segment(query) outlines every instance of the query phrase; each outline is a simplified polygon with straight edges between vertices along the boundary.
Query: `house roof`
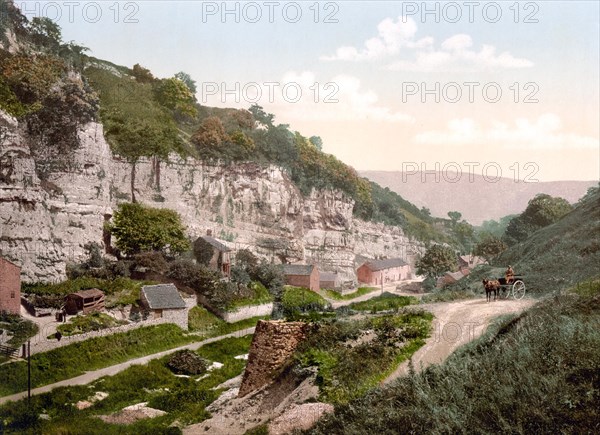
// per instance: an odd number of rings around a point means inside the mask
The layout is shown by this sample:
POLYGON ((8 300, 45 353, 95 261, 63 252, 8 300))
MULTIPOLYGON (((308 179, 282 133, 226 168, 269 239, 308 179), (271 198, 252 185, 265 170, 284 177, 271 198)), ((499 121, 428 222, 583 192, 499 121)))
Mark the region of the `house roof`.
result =
POLYGON ((222 252, 229 252, 232 250, 220 241, 211 236, 204 235, 206 236, 201 236, 201 238, 210 244, 216 249, 222 252))
POLYGON ((283 264, 283 271, 285 275, 311 275, 315 266, 313 265, 290 264, 283 264))
POLYGON ((156 285, 142 286, 142 292, 146 299, 150 308, 153 309, 175 309, 184 308, 187 306, 174 284, 160 284, 156 285))
POLYGON ((329 272, 320 272, 320 281, 336 281, 337 279, 337 273, 329 272))
POLYGON ((76 295, 81 297, 84 299, 100 296, 103 296, 104 294, 102 291, 96 288, 91 289, 81 290, 80 290, 76 292, 72 293, 72 295, 76 295))
POLYGON ((367 267, 372 271, 376 271, 388 269, 390 268, 403 266, 408 265, 403 259, 399 258, 392 258, 388 259, 376 260, 371 260, 363 265, 367 267))
POLYGON ((444 276, 449 277, 455 280, 456 281, 460 280, 464 276, 462 272, 458 271, 460 272, 446 272, 444 276))
POLYGON ((478 256, 470 255, 462 255, 458 257, 464 262, 468 264, 474 264, 478 265, 487 261, 483 258, 478 256))

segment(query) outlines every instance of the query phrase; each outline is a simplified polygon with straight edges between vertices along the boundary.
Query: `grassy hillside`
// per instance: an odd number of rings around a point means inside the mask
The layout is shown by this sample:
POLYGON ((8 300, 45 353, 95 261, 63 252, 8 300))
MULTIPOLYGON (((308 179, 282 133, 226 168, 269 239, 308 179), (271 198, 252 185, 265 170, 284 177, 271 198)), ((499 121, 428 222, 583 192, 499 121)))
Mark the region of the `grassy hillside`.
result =
POLYGON ((516 273, 524 276, 529 295, 539 295, 561 291, 585 280, 600 277, 600 191, 596 188, 578 203, 573 210, 557 222, 537 231, 524 241, 509 248, 499 256, 492 260, 492 264, 477 267, 472 273, 455 284, 447 287, 444 291, 464 291, 482 293, 484 289, 480 281, 484 278, 497 278, 502 276, 507 266, 512 265, 516 273))
POLYGON ((342 434, 347 435, 371 433, 385 434, 408 433, 598 433, 600 427, 600 280, 586 284, 568 294, 547 300, 517 317, 507 317, 496 323, 483 337, 462 348, 441 365, 432 366, 421 373, 401 378, 389 387, 377 389, 361 398, 336 408, 335 414, 325 418, 309 434, 342 434))
POLYGON ((511 247, 492 263, 498 266, 512 265, 516 272, 522 274, 526 277, 528 288, 535 292, 545 293, 549 291, 563 289, 583 280, 600 276, 600 191, 595 188, 595 192, 588 196, 571 212, 555 223, 539 230, 523 242, 511 247))

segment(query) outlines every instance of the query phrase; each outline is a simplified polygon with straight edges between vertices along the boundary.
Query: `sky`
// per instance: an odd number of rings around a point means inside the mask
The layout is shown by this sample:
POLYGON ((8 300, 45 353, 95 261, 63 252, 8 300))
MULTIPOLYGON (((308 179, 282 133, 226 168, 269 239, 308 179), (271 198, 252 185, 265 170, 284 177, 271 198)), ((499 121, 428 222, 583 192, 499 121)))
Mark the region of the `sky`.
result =
POLYGON ((323 139, 323 149, 359 170, 436 170, 535 181, 600 179, 600 27, 600 1, 487 2, 325 1, 204 2, 196 1, 87 1, 43 2, 14 0, 25 15, 52 17, 63 29, 63 38, 89 47, 93 56, 131 67, 138 62, 162 79, 184 70, 198 83, 197 101, 208 106, 246 108, 258 103, 278 121, 308 137, 316 135, 323 139))

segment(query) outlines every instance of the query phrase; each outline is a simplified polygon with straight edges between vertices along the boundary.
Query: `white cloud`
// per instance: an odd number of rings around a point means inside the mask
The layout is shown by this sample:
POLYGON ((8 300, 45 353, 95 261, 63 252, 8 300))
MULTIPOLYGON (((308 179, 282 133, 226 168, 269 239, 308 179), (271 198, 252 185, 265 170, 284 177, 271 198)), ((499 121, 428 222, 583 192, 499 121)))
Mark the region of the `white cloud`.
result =
POLYGON ((597 149, 600 145, 599 139, 587 136, 583 136, 572 133, 563 132, 561 118, 554 114, 548 113, 540 116, 532 121, 525 118, 518 118, 511 124, 497 121, 493 121, 490 126, 483 128, 470 118, 454 119, 449 122, 446 130, 421 132, 415 136, 415 142, 421 144, 446 145, 493 145, 513 149, 545 149, 549 150, 572 149, 597 149))
POLYGON ((382 59, 406 55, 388 65, 387 69, 394 70, 426 72, 443 71, 476 71, 500 68, 504 69, 527 68, 533 66, 533 62, 527 59, 514 57, 510 52, 504 52, 497 54, 495 47, 484 43, 478 51, 474 47, 474 42, 471 36, 466 34, 456 34, 443 41, 436 49, 434 37, 428 36, 416 40, 417 25, 413 18, 401 16, 395 21, 389 17, 378 23, 376 36, 365 41, 362 48, 347 46, 339 47, 333 55, 321 56, 320 60, 331 61, 364 61, 382 59))
POLYGON ((415 123, 414 117, 404 113, 396 112, 380 103, 378 95, 371 90, 363 89, 361 82, 358 78, 348 75, 339 75, 326 82, 318 80, 314 73, 310 72, 299 73, 291 71, 284 75, 282 83, 297 83, 301 86, 303 98, 295 104, 280 98, 274 103, 277 107, 277 113, 283 113, 287 119, 294 119, 328 121, 353 121, 367 120, 383 122, 415 123), (315 83, 319 83, 318 97, 315 103, 315 83))
MULTIPOLYGON (((400 17, 395 21, 389 17, 380 22, 377 27, 378 35, 364 42, 364 47, 360 49, 350 46, 344 46, 337 49, 335 54, 328 56, 321 56, 321 60, 334 61, 332 60, 360 61, 380 58, 398 53, 401 47, 412 45, 418 43, 413 40, 417 29, 417 25, 413 18, 406 18, 400 17)), ((420 41, 420 43, 426 45, 428 40, 420 41)))

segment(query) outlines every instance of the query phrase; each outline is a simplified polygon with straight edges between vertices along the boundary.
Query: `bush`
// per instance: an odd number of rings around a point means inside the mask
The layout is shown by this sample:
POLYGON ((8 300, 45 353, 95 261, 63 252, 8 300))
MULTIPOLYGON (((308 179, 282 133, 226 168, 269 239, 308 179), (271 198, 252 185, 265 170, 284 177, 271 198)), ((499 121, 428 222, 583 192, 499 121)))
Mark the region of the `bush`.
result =
POLYGON ((134 255, 133 260, 134 266, 138 267, 145 268, 155 273, 162 274, 166 272, 169 266, 164 256, 161 252, 155 251, 147 251, 134 255))
POLYGON ((285 317, 291 320, 299 318, 301 314, 305 314, 313 312, 321 312, 329 309, 330 305, 322 296, 308 289, 304 288, 287 286, 284 290, 281 300, 281 306, 285 317))
POLYGON ((212 245, 201 237, 200 237, 193 243, 193 252, 197 262, 202 265, 208 266, 214 254, 214 249, 212 245))
POLYGON ((217 272, 209 269, 205 266, 197 264, 190 260, 184 259, 179 259, 170 263, 167 275, 172 278, 193 289, 197 292, 203 294, 207 294, 212 291, 220 278, 220 274, 217 272))
POLYGON ((207 361, 206 361, 194 352, 186 349, 175 352, 168 362, 167 367, 177 374, 194 375, 201 374, 207 371, 208 365, 207 361))

